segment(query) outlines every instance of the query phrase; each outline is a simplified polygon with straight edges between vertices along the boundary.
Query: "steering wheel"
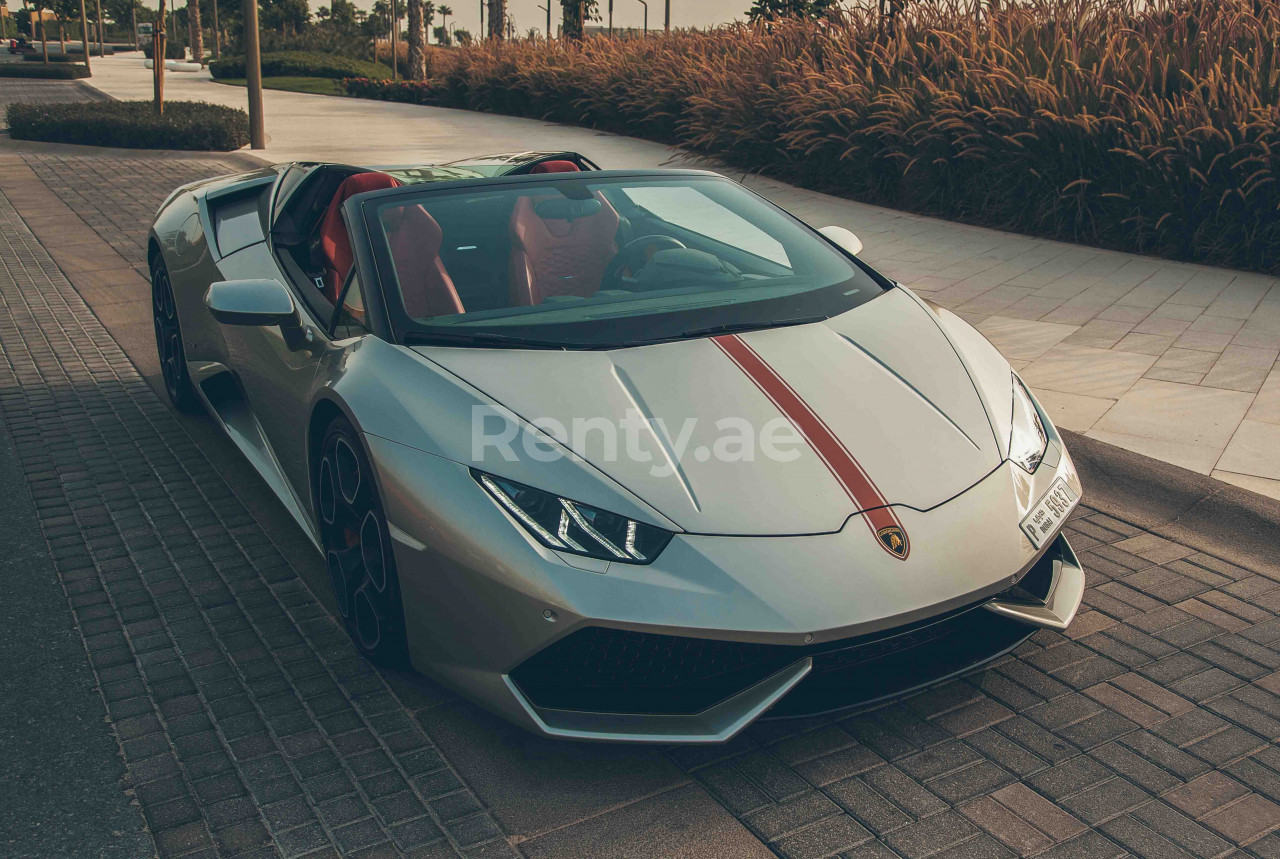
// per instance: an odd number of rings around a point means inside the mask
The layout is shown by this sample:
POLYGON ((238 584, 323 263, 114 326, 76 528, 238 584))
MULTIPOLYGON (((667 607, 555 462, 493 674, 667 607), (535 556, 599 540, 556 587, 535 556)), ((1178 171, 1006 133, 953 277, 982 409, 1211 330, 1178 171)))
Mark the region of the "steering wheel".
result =
POLYGON ((621 287, 623 275, 634 277, 656 252, 660 250, 688 247, 675 238, 662 235, 649 235, 637 238, 629 242, 617 252, 606 268, 602 278, 603 283, 621 287))

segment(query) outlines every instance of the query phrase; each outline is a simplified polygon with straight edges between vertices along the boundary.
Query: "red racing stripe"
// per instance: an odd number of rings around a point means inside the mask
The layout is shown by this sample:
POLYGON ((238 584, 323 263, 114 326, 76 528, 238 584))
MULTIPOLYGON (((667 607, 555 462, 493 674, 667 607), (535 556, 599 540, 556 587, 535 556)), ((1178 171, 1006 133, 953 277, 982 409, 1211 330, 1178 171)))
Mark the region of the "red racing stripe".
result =
POLYGON ((738 366, 797 429, 821 459, 855 504, 883 549, 894 557, 905 561, 911 548, 905 529, 891 507, 870 478, 841 441, 786 381, 737 335, 727 333, 710 339, 738 366))

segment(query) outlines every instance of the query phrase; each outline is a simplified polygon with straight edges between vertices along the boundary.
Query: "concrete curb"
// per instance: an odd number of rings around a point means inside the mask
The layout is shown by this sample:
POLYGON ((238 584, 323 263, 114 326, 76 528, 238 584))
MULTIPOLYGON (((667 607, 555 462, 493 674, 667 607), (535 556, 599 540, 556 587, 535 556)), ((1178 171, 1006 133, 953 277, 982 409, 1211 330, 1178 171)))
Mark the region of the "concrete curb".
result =
POLYGON ((1280 502, 1206 476, 1064 430, 1060 430, 1082 478, 1085 504, 1141 528, 1187 546, 1280 579, 1280 502))

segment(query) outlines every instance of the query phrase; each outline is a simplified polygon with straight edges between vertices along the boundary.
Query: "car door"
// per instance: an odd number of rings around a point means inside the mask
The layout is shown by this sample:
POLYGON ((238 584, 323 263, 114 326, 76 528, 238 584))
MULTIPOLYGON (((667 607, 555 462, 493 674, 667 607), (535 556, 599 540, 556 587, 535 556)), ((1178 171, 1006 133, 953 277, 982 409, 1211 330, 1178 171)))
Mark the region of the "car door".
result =
POLYGON ((222 326, 229 368, 235 374, 247 404, 276 465, 303 510, 311 508, 307 496, 309 483, 306 456, 306 432, 315 376, 320 359, 330 344, 328 332, 333 310, 302 292, 280 267, 266 242, 243 249, 221 261, 222 273, 227 280, 273 278, 290 287, 304 327, 306 342, 302 348, 291 348, 279 326, 222 326))

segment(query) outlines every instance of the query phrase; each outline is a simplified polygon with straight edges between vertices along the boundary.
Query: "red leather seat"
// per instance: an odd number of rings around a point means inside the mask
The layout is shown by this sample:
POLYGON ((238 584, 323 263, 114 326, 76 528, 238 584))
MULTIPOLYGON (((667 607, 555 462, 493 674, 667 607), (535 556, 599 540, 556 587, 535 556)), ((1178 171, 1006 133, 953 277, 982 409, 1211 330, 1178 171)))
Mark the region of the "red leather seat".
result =
MULTIPOLYGON (((439 255, 444 235, 438 223, 418 204, 384 210, 383 221, 406 310, 412 318, 463 313, 464 308, 439 255)), ((327 210, 321 226, 321 247, 326 259, 325 294, 329 301, 336 304, 339 294, 354 261, 349 236, 341 216, 341 208, 345 201, 356 194, 401 186, 397 180, 384 173, 370 172, 350 176, 339 186, 327 210)))
POLYGON ((539 163, 530 170, 530 174, 565 173, 580 172, 579 167, 571 161, 563 160, 554 160, 539 163))
POLYGON ((349 236, 341 215, 341 208, 347 199, 357 194, 396 187, 401 184, 387 173, 369 172, 352 175, 345 179, 338 188, 327 209, 321 224, 321 248, 326 261, 326 268, 324 277, 326 298, 333 304, 337 302, 339 294, 354 261, 349 236))
POLYGON ((559 217, 549 217, 536 211, 542 203, 570 204, 576 201, 566 200, 558 194, 520 197, 514 208, 510 223, 512 246, 510 269, 511 305, 516 306, 536 305, 551 296, 572 295, 588 297, 600 289, 603 272, 617 251, 615 239, 620 221, 618 214, 598 191, 594 196, 601 206, 593 213, 574 217, 570 211, 559 217))
POLYGON ((444 233, 438 223, 421 205, 414 205, 385 209, 382 216, 406 312, 414 319, 465 313, 464 307, 440 256, 444 233))

